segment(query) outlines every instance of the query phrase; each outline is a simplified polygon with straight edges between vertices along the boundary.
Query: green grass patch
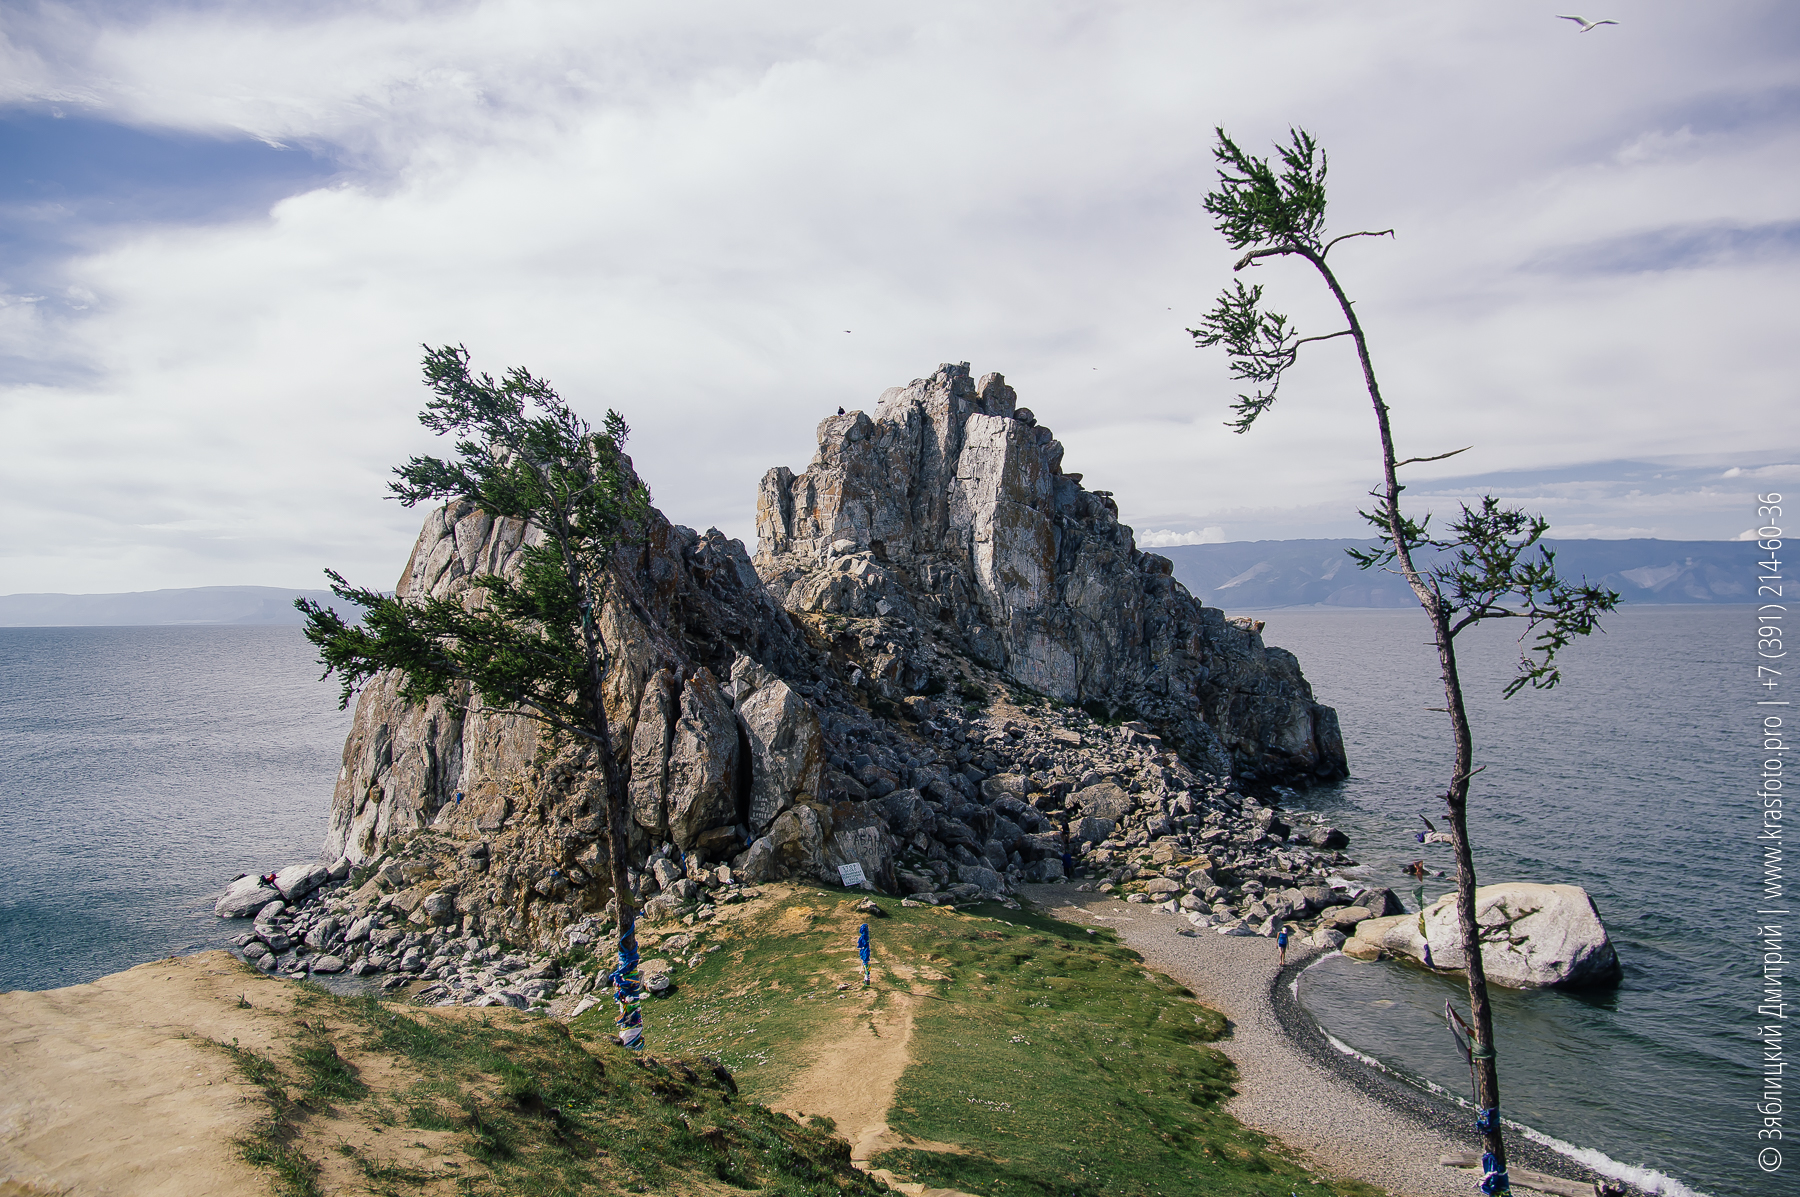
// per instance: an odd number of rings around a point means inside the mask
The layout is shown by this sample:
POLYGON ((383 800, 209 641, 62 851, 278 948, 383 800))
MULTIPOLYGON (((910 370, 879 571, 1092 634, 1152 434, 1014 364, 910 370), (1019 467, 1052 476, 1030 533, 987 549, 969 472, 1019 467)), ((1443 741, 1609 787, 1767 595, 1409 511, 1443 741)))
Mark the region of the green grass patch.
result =
POLYGON ((318 1164, 302 1152, 295 1142, 295 1130, 290 1118, 291 1104, 287 1090, 287 1074, 272 1059, 240 1045, 235 1038, 229 1043, 205 1041, 226 1054, 241 1077, 260 1091, 268 1111, 250 1133, 237 1141, 240 1157, 253 1166, 269 1170, 276 1197, 319 1197, 318 1164))
POLYGON ((410 1127, 449 1135, 433 1145, 461 1193, 498 1197, 693 1191, 697 1179, 780 1197, 874 1197, 882 1186, 849 1166, 849 1145, 823 1127, 804 1127, 736 1094, 731 1076, 709 1059, 683 1059, 665 1050, 637 1056, 606 1040, 585 1041, 559 1022, 503 1012, 439 1015, 406 1010, 370 997, 342 998, 321 990, 303 995, 284 1030, 293 1034, 293 1050, 280 1060, 233 1044, 216 1044, 264 1097, 270 1113, 239 1145, 245 1160, 267 1170, 278 1197, 318 1197, 321 1168, 307 1153, 337 1152, 355 1163, 368 1192, 399 1195, 446 1174, 344 1140, 330 1141, 315 1114, 328 1109, 373 1127, 410 1127), (357 1066, 385 1056, 383 1087, 372 1087, 357 1066))
POLYGON ((849 1167, 847 1144, 818 1129, 802 1128, 762 1106, 740 1100, 707 1061, 682 1059, 665 1051, 637 1057, 604 1040, 585 1041, 559 1022, 506 1015, 444 1018, 409 1014, 372 998, 341 999, 341 1010, 360 1025, 363 1051, 387 1053, 410 1065, 424 1077, 391 1097, 405 1126, 456 1133, 458 1145, 474 1165, 458 1182, 467 1192, 502 1194, 680 1191, 683 1176, 701 1173, 748 1190, 801 1197, 817 1194, 875 1194, 878 1185, 849 1167))
POLYGON ((717 1056, 732 1066, 747 1096, 771 1101, 794 1074, 810 1038, 841 1035, 852 1014, 882 1010, 898 985, 924 994, 915 1006, 911 1065, 900 1080, 889 1125, 916 1140, 956 1144, 965 1154, 893 1151, 875 1160, 907 1179, 998 1197, 1138 1197, 1195 1191, 1227 1197, 1283 1197, 1299 1189, 1360 1197, 1377 1191, 1310 1172, 1278 1144, 1245 1128, 1223 1111, 1236 1071, 1212 1043, 1227 1031, 1225 1020, 1104 931, 1097 933, 1035 913, 985 905, 958 912, 880 901, 891 917, 870 920, 853 909, 862 894, 807 886, 780 900, 755 926, 701 931, 701 937, 725 945, 696 969, 682 971, 676 994, 646 1007, 646 1036, 653 1046, 717 1056), (863 992, 855 949, 856 926, 869 922, 878 977, 874 992, 863 992))

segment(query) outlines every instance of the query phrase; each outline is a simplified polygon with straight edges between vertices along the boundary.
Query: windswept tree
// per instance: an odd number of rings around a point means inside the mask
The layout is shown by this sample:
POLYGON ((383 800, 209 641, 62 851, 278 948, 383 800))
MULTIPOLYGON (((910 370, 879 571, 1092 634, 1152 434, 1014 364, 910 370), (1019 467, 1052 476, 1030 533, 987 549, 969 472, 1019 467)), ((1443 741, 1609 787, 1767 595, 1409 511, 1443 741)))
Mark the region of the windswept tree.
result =
POLYGON ((1473 739, 1458 668, 1457 637, 1477 624, 1495 619, 1521 622, 1519 668, 1503 692, 1508 699, 1527 686, 1550 689, 1561 679, 1556 655, 1577 636, 1587 636, 1620 600, 1615 592, 1558 577, 1553 551, 1540 542, 1549 525, 1539 516, 1504 507, 1490 496, 1462 511, 1442 535, 1431 532, 1428 512, 1416 518, 1403 512, 1400 469, 1453 456, 1465 450, 1399 459, 1365 333, 1355 309, 1327 258, 1335 246, 1353 239, 1392 236, 1392 230, 1326 234, 1326 157, 1309 133, 1291 129, 1288 144, 1277 147, 1278 164, 1247 154, 1219 128, 1214 154, 1219 166, 1219 185, 1203 203, 1232 249, 1242 252, 1234 273, 1273 258, 1296 258, 1311 268, 1338 306, 1344 328, 1302 337, 1287 318, 1265 305, 1262 286, 1235 281, 1192 334, 1200 346, 1225 346, 1232 376, 1250 386, 1235 402, 1229 427, 1243 434, 1274 404, 1282 378, 1307 344, 1348 337, 1353 344, 1378 433, 1383 477, 1364 516, 1378 537, 1377 547, 1351 553, 1361 567, 1393 569, 1405 578, 1433 628, 1453 746, 1453 763, 1444 799, 1457 865, 1456 909, 1466 967, 1473 1034, 1469 1045, 1480 1131, 1487 1156, 1482 1189, 1491 1194, 1508 1191, 1492 1018, 1477 923, 1475 871, 1467 827, 1467 804, 1475 767, 1473 739))
POLYGON ((452 458, 415 456, 397 469, 388 490, 404 505, 468 500, 492 517, 525 521, 538 535, 526 537, 515 576, 479 574, 463 596, 408 599, 354 586, 331 570, 332 593, 363 611, 358 623, 347 623, 331 607, 297 599, 326 674, 341 680, 341 706, 373 678, 388 670, 398 675, 400 697, 418 704, 466 684, 491 713, 520 715, 590 745, 602 768, 618 942, 618 968, 613 974, 621 1038, 632 1047, 642 1041, 634 914, 627 872, 627 792, 604 706, 603 690, 608 654, 598 617, 609 596, 614 556, 649 512, 649 497, 621 451, 629 429, 618 412, 609 411, 600 431, 587 424, 546 382, 514 367, 500 380, 470 373, 467 349, 447 346, 425 351, 424 377, 431 394, 419 421, 436 434, 456 436, 452 458))

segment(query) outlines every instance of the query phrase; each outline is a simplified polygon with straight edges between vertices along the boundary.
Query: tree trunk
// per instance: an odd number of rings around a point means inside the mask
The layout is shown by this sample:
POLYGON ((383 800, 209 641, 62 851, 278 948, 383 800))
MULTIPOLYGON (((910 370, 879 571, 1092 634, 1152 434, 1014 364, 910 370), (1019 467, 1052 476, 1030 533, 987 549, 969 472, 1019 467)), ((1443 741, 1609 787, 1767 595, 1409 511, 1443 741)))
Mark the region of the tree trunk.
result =
POLYGON ((628 873, 628 794, 611 737, 604 701, 605 666, 595 608, 599 597, 590 586, 583 627, 587 656, 593 729, 597 737, 606 792, 606 823, 616 924, 616 968, 609 976, 618 1008, 616 1023, 622 1045, 635 1049, 642 1047, 641 1009, 642 993, 638 970, 639 954, 635 933, 635 915, 628 873))
POLYGON ((1505 1149, 1499 1119, 1499 1094, 1492 1011, 1485 974, 1476 908, 1477 881, 1467 829, 1467 796, 1473 769, 1472 735, 1464 703, 1448 615, 1440 609, 1433 619, 1447 706, 1451 716, 1455 745, 1454 775, 1445 796, 1457 865, 1457 920, 1462 943, 1474 1039, 1471 1046, 1475 1091, 1484 1150, 1494 1157, 1493 1171, 1506 1172, 1505 1149))
POLYGON ((1494 1171, 1505 1173, 1505 1151, 1499 1117, 1499 1093, 1492 1018, 1475 908, 1476 879, 1466 822, 1467 797, 1473 768, 1472 735, 1462 695, 1451 624, 1441 593, 1416 570, 1400 509, 1401 486, 1397 477, 1398 462, 1386 405, 1383 401, 1362 327, 1353 306, 1320 253, 1301 252, 1325 280, 1349 326, 1375 414, 1382 453, 1388 528, 1398 565, 1433 625, 1454 741, 1454 773, 1445 797, 1458 870, 1457 908, 1476 1043, 1470 1045, 1484 1151, 1494 1156, 1494 1171))
POLYGON ((619 1010, 617 1021, 621 1039, 626 1047, 642 1047, 641 1012, 642 992, 638 975, 638 951, 635 933, 635 911, 629 882, 627 852, 628 842, 628 809, 626 787, 612 744, 605 714, 602 706, 595 718, 601 738, 601 748, 606 791, 607 823, 617 934, 617 968, 612 978, 619 1010))

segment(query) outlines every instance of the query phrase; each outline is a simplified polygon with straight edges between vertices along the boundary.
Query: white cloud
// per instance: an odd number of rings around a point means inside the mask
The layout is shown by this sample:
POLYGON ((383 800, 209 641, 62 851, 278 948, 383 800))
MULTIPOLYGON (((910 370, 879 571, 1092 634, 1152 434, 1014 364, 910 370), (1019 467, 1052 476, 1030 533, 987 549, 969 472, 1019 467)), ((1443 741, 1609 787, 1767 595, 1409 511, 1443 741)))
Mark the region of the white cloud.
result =
POLYGON ((1218 526, 1210 526, 1199 530, 1179 531, 1168 529, 1140 531, 1136 533, 1136 544, 1142 548, 1156 548, 1186 545, 1224 543, 1227 539, 1224 529, 1218 526))
MULTIPOLYGON (((1689 221, 1793 221, 1800 147, 1791 113, 1724 122, 1690 110, 1786 87, 1796 57, 1782 5, 1637 3, 1621 38, 1572 38, 1551 18, 1488 5, 1420 11, 1400 4, 922 4, 891 11, 830 4, 653 6, 516 2, 167 9, 95 24, 68 7, 9 24, 0 96, 133 122, 340 148, 352 169, 333 186, 283 201, 267 218, 193 228, 129 228, 65 265, 57 284, 87 299, 0 307, 0 348, 42 375, 35 385, 0 387, 0 590, 117 590, 218 582, 311 584, 326 564, 385 585, 400 568, 418 517, 382 501, 384 470, 430 443, 416 424, 418 343, 467 342, 482 368, 528 365, 593 414, 614 405, 634 423, 633 454, 672 519, 750 536, 755 481, 768 466, 805 464, 816 419, 954 359, 1005 372, 1094 487, 1114 490, 1127 520, 1163 535, 1351 535, 1376 462, 1372 424, 1341 341, 1315 347, 1264 424, 1242 438, 1221 427, 1232 392, 1222 360, 1184 335, 1229 277, 1230 256, 1201 213, 1214 123, 1259 147, 1295 122, 1315 128, 1331 153, 1335 226, 1400 229, 1397 240, 1344 246, 1335 256, 1368 324, 1404 453, 1477 448, 1418 480, 1618 459, 1790 452, 1800 273, 1760 258, 1637 275, 1547 274, 1529 264, 1588 243, 1689 221)), ((1307 330, 1332 326, 1315 282, 1279 265, 1257 273, 1307 330)), ((1661 528, 1618 495, 1594 494, 1583 528, 1661 528)), ((1734 535, 1744 511, 1718 498, 1714 536, 1734 535)))

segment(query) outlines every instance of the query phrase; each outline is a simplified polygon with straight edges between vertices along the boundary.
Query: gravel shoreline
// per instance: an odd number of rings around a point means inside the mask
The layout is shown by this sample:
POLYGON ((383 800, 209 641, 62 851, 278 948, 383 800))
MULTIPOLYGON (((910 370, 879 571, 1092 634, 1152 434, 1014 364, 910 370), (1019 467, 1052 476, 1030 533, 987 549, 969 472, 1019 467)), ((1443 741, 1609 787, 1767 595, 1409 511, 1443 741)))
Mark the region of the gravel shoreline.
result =
MULTIPOLYGON (((1152 967, 1179 981, 1231 1021, 1231 1035, 1217 1045, 1239 1068, 1238 1094, 1225 1107, 1240 1121, 1293 1147, 1322 1169, 1374 1184, 1400 1197, 1470 1197, 1479 1193, 1474 1172, 1439 1166, 1438 1156, 1480 1149, 1469 1112, 1442 1098, 1384 1074, 1334 1049, 1290 989, 1300 972, 1320 956, 1318 950, 1290 947, 1288 967, 1278 970, 1275 944, 1264 938, 1219 936, 1204 930, 1190 937, 1177 933, 1188 924, 1161 911, 1063 887, 1029 887, 1024 896, 1057 918, 1112 929, 1152 967)), ((1514 1132, 1508 1136, 1509 1163, 1567 1179, 1592 1182, 1598 1175, 1514 1132)))

